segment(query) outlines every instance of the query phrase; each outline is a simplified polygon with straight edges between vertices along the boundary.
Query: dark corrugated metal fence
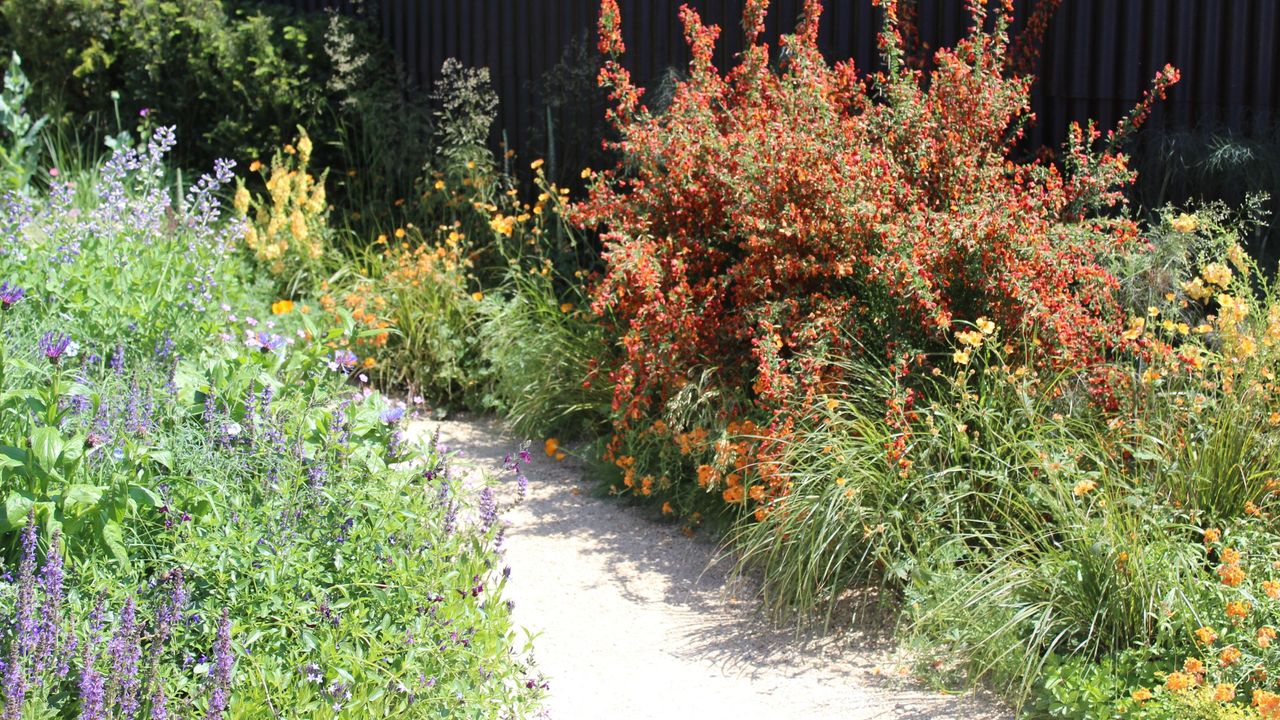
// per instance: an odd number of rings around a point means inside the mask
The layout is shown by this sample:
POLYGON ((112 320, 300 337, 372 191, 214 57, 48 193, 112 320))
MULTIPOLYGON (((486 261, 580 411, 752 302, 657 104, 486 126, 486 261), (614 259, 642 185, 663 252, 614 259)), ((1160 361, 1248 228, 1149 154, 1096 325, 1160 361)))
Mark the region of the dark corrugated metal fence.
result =
MULTIPOLYGON (((1181 128, 1205 124, 1257 135, 1271 127, 1280 97, 1277 40, 1280 30, 1280 0, 1063 0, 1046 37, 1033 104, 1039 119, 1030 140, 1057 144, 1070 120, 1096 118, 1109 128, 1133 106, 1158 69, 1170 61, 1182 71, 1183 79, 1152 118, 1152 124, 1181 128)), ((490 67, 501 102, 499 124, 514 148, 539 152, 527 146, 538 100, 532 84, 559 60, 564 47, 576 38, 587 37, 593 48, 598 0, 364 0, 366 12, 380 24, 382 32, 417 84, 431 85, 444 60, 454 56, 467 65, 490 67)), ((726 67, 741 47, 740 0, 619 0, 628 52, 625 63, 642 85, 654 82, 669 67, 683 65, 688 59, 676 11, 683 2, 698 10, 705 21, 722 26, 717 62, 726 67)), ((827 0, 821 24, 821 41, 829 59, 854 58, 860 68, 874 69, 879 15, 869 0, 827 0)), ((931 48, 952 43, 963 34, 968 19, 961 0, 918 0, 921 39, 931 48)), ((803 0, 772 0, 766 37, 771 42, 793 27, 803 0)), ((275 0, 303 10, 319 10, 331 6, 350 11, 351 0, 275 0)), ((1033 0, 1017 0, 1019 25, 1033 0)), ((586 104, 575 112, 600 113, 600 109, 586 104)))

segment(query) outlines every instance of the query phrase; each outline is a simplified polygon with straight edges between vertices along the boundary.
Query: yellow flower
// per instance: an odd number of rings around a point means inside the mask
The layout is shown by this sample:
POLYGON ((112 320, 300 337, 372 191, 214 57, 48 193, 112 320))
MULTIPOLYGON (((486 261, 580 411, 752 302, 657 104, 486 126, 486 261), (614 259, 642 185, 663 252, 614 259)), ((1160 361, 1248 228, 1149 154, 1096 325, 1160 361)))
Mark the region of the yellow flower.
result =
POLYGON ((1190 233, 1195 231, 1198 227, 1198 219, 1193 215, 1184 213, 1171 221, 1171 226, 1175 231, 1183 233, 1190 233))
POLYGON ((1230 702, 1235 699, 1236 691, 1235 684, 1220 683, 1215 686, 1213 698, 1216 702, 1230 702))
POLYGON ((529 165, 532 170, 538 170, 544 163, 543 159, 540 158, 535 160, 529 165))
POLYGON ((271 305, 271 312, 275 315, 280 315, 287 314, 294 309, 294 302, 290 300, 279 300, 271 305))
POLYGON ((1144 334, 1146 324, 1145 319, 1135 317, 1130 320, 1128 329, 1122 334, 1122 338, 1127 341, 1132 341, 1136 340, 1144 334))
POLYGON ((233 206, 237 213, 242 217, 246 215, 249 208, 251 198, 247 189, 243 185, 239 185, 233 198, 233 206))
POLYGON ((1230 283, 1233 277, 1233 273, 1226 265, 1216 262, 1212 262, 1207 264, 1201 271, 1201 277, 1208 283, 1225 289, 1230 283))
POLYGON ((301 160, 305 163, 309 158, 313 149, 312 142, 308 136, 304 134, 298 142, 298 149, 301 160))
POLYGON ((582 170, 580 176, 583 179, 587 179, 591 177, 593 173, 592 169, 588 167, 582 170))
POLYGON ((1227 259, 1243 274, 1248 274, 1249 269, 1244 251, 1239 245, 1233 243, 1226 252, 1227 259))
POLYGON ((1150 689, 1144 688, 1139 688, 1131 693, 1132 699, 1140 703, 1150 700, 1155 696, 1150 689))
POLYGON ((434 184, 434 188, 437 190, 444 190, 446 186, 445 182, 442 180, 437 180, 434 184))
POLYGON ((1204 645, 1211 645, 1218 639, 1218 635, 1214 629, 1205 625, 1194 632, 1199 642, 1204 645))
POLYGON ((1185 293, 1194 300, 1203 301, 1211 297, 1212 291, 1207 288, 1201 278, 1197 277, 1189 281, 1183 283, 1182 288, 1185 293))
POLYGON ((484 293, 478 291, 473 293, 472 294, 472 298, 477 302, 482 301, 484 297, 484 293))
POLYGON ((963 365, 967 365, 970 361, 970 352, 966 350, 958 350, 953 355, 953 360, 956 364, 963 365))
POLYGON ((402 228, 397 228, 394 232, 394 236, 398 239, 403 239, 406 235, 406 231, 402 228))
POLYGON ((984 316, 978 318, 975 322, 976 326, 981 333, 985 335, 992 335, 996 330, 996 324, 984 316))
POLYGON ((956 334, 957 339, 963 344, 970 347, 978 347, 983 342, 983 334, 977 331, 964 331, 956 334))
POLYGON ((249 172, 257 172, 261 169, 263 164, 260 160, 254 159, 250 164, 248 168, 249 172))

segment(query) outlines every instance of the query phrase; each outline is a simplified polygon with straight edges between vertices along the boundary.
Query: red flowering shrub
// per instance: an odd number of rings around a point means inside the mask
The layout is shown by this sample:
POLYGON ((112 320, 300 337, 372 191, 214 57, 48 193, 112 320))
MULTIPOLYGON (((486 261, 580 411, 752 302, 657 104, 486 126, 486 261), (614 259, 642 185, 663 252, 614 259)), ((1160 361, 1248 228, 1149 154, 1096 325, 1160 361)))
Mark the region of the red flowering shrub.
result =
MULTIPOLYGON (((1016 71, 1032 52, 1019 45, 1010 53, 1007 6, 988 19, 985 2, 971 1, 972 30, 955 48, 938 51, 928 72, 909 60, 894 2, 881 2, 887 18, 880 40, 884 72, 861 75, 850 60, 829 66, 815 43, 822 3, 809 0, 796 33, 782 39, 790 59, 780 71, 769 62, 769 48, 759 41, 768 1, 749 0, 743 15, 748 45, 737 67, 722 75, 711 63, 718 27, 703 25, 694 9, 680 10, 693 61, 664 113, 650 112, 619 61, 624 50, 615 0, 602 0, 600 47, 608 56, 600 82, 610 89, 622 163, 597 177, 588 199, 576 208, 578 222, 604 230, 606 274, 595 289, 594 308, 614 323, 625 357, 613 371, 618 429, 664 405, 696 368, 717 366, 725 387, 747 388, 758 408, 779 424, 795 403, 841 379, 833 358, 874 351, 904 373, 944 347, 960 323, 987 317, 999 323, 1013 343, 1036 343, 1036 361, 1050 367, 1099 368, 1122 334, 1125 318, 1112 294, 1117 284, 1099 260, 1135 240, 1135 224, 1101 214, 1123 200, 1117 190, 1133 178, 1115 145, 1178 76, 1171 67, 1160 72, 1150 95, 1121 128, 1104 138, 1093 126, 1073 128, 1059 164, 1010 157, 1029 115, 1029 77, 1016 71)), ((1038 13, 1031 33, 1042 33, 1044 13, 1038 13)))

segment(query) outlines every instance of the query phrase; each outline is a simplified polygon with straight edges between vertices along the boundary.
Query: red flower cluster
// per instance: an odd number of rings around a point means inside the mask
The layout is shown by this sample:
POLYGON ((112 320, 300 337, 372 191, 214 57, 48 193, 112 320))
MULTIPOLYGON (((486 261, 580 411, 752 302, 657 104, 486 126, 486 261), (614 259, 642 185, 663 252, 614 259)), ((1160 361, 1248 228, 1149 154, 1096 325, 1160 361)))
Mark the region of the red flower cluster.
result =
MULTIPOLYGON (((986 2, 969 2, 973 29, 955 48, 937 52, 927 73, 906 60, 896 3, 885 1, 887 22, 880 41, 887 70, 868 79, 847 62, 829 66, 815 42, 822 3, 808 0, 796 33, 781 39, 791 59, 782 72, 769 65, 769 49, 759 39, 768 2, 749 0, 743 19, 749 45, 736 68, 723 75, 710 62, 718 28, 705 26, 687 5, 680 11, 693 59, 666 112, 649 112, 621 63, 620 18, 616 2, 603 0, 600 48, 611 55, 600 76, 612 94, 622 162, 615 171, 599 174, 588 199, 575 208, 577 222, 604 230, 607 272, 594 291, 594 308, 615 323, 625 357, 613 372, 619 428, 664 402, 697 369, 715 366, 727 387, 749 388, 759 408, 779 419, 808 396, 822 391, 842 375, 833 360, 871 351, 908 369, 945 346, 957 323, 984 316, 999 322, 1012 342, 1036 343, 1037 362, 1053 367, 1098 368, 1122 333, 1124 319, 1112 294, 1117 283, 1098 259, 1134 241, 1137 227, 1125 219, 1105 219, 1099 211, 1122 200, 1117 189, 1133 179, 1123 157, 1092 127, 1075 127, 1061 166, 1010 157, 1029 115, 1029 77, 1014 71, 1032 52, 1021 47, 1011 60, 1006 6, 987 19, 986 2)), ((1153 98, 1177 77, 1169 68, 1159 76, 1153 98)), ((1033 19, 1033 34, 1041 34, 1048 12, 1033 19)), ((1122 129, 1146 117, 1140 107, 1122 129)))

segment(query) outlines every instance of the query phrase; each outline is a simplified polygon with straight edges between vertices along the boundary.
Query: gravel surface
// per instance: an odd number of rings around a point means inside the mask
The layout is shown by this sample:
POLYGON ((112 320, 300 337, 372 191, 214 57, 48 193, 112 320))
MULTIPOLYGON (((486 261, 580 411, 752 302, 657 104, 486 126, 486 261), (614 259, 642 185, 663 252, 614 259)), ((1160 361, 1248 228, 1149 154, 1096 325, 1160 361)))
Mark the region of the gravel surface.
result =
MULTIPOLYGON (((883 629, 858 626, 840 633, 798 635, 793 629, 777 629, 759 615, 751 595, 722 565, 711 565, 717 550, 707 539, 685 537, 677 526, 611 500, 592 496, 592 488, 575 459, 552 461, 535 446, 527 502, 507 510, 507 560, 514 570, 505 595, 515 602, 515 621, 534 634, 534 657, 550 681, 549 716, 555 720, 677 718, 752 720, 791 718, 885 718, 974 720, 1012 717, 988 698, 939 694, 906 681, 883 629)), ((465 454, 457 464, 472 471, 497 472, 503 456, 519 447, 498 421, 463 419, 415 423, 412 431, 426 435, 439 429, 442 443, 465 454)))

